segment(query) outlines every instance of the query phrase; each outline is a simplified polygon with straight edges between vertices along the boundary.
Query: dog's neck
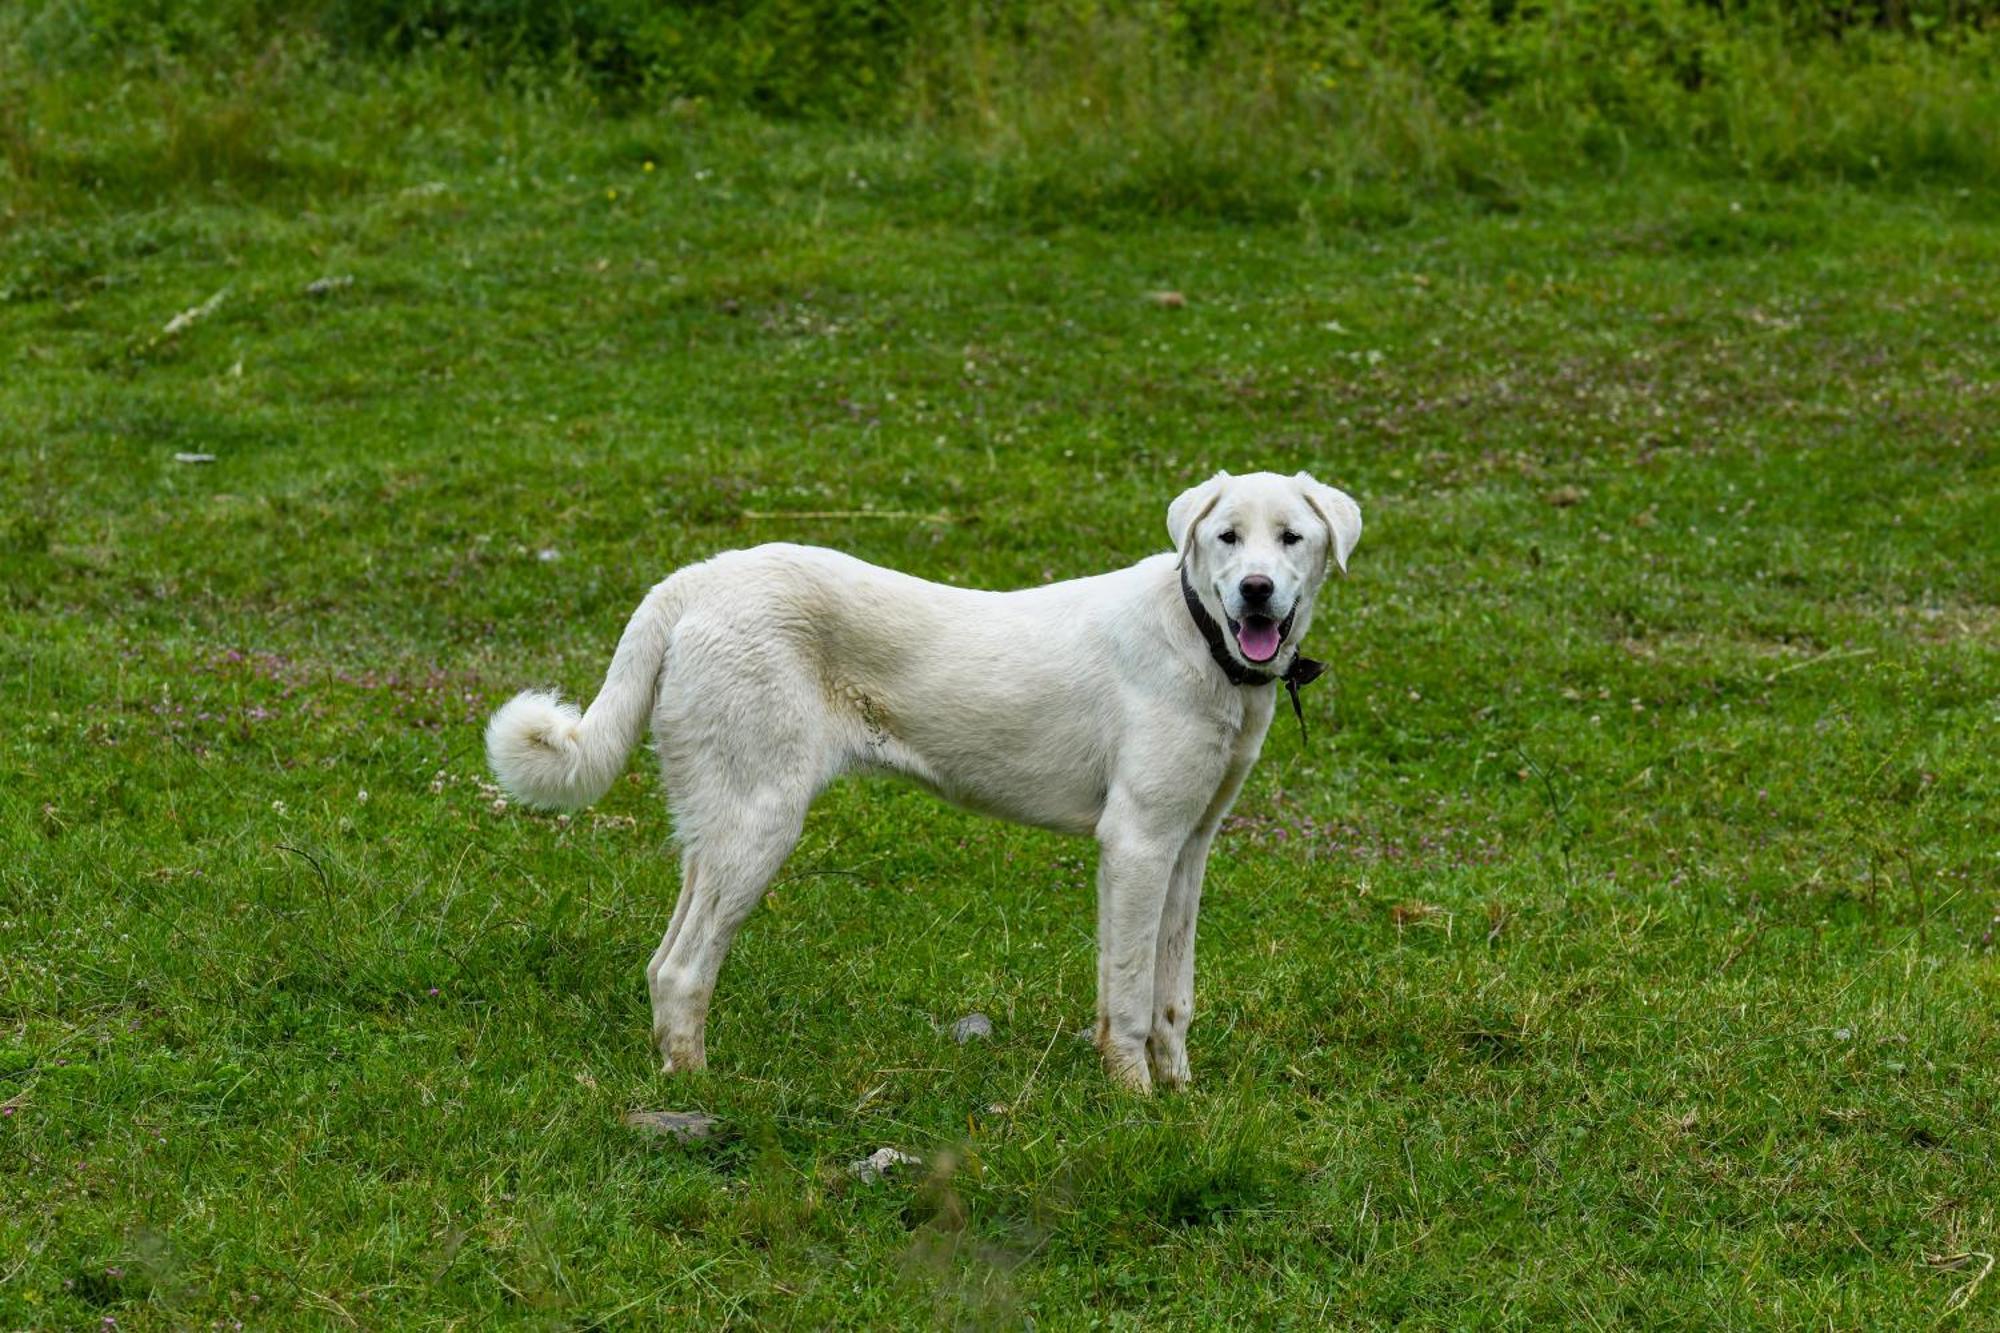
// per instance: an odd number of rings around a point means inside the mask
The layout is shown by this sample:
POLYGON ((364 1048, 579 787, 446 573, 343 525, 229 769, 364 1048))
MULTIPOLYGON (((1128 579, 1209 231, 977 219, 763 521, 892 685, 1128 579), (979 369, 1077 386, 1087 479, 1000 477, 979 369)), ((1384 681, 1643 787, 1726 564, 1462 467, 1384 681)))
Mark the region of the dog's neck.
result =
POLYGON ((1324 674, 1326 663, 1305 657, 1294 646, 1292 660, 1283 672, 1275 674, 1246 666, 1229 651, 1224 629, 1202 602, 1182 567, 1179 572, 1180 588, 1189 613, 1206 645, 1211 658, 1233 685, 1247 687, 1267 685, 1276 680, 1283 681, 1301 728, 1302 742, 1306 736, 1299 690, 1324 674))

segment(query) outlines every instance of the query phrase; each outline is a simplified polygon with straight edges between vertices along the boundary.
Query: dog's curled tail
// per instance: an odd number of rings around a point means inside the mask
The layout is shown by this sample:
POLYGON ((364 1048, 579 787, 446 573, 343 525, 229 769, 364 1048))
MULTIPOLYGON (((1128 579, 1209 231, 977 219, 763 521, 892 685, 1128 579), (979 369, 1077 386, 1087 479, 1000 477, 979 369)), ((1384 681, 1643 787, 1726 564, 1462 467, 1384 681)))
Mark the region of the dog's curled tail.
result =
POLYGON ((485 736, 488 763, 501 786, 519 802, 538 809, 573 810, 596 802, 616 779, 643 734, 653 707, 670 636, 680 611, 678 591, 671 578, 655 586, 628 621, 601 688, 586 713, 549 691, 524 691, 507 702, 491 717, 485 736))

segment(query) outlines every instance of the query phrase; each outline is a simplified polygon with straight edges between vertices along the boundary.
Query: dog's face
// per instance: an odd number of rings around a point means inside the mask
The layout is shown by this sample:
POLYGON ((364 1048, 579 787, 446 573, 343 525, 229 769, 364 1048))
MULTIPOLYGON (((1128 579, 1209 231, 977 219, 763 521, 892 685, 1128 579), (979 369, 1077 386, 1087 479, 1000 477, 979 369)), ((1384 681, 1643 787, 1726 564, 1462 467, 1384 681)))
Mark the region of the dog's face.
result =
POLYGON ((1361 533, 1361 513, 1352 498, 1302 472, 1289 477, 1267 472, 1236 476, 1223 472, 1176 497, 1168 511, 1168 529, 1189 582, 1211 613, 1227 627, 1230 650, 1249 668, 1269 668, 1288 647, 1294 649, 1309 625, 1315 595, 1332 567, 1342 570, 1361 533))

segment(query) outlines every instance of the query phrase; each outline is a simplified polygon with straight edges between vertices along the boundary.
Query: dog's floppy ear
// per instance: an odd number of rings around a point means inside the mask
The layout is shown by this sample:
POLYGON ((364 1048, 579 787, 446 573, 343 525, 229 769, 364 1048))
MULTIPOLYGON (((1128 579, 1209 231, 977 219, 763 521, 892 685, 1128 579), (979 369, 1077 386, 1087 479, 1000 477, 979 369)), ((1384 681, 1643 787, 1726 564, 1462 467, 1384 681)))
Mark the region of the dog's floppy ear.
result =
POLYGON ((1172 546, 1183 563, 1186 556, 1186 542, 1193 529, 1219 501, 1225 484, 1231 478, 1227 471, 1220 471, 1212 477, 1183 492, 1170 504, 1167 514, 1167 524, 1172 546))
POLYGON ((1294 480, 1307 504, 1313 509, 1327 526, 1329 538, 1329 554, 1341 571, 1346 572, 1348 557, 1361 536, 1362 522, 1359 507, 1352 498, 1340 490, 1320 483, 1306 472, 1298 472, 1294 480))

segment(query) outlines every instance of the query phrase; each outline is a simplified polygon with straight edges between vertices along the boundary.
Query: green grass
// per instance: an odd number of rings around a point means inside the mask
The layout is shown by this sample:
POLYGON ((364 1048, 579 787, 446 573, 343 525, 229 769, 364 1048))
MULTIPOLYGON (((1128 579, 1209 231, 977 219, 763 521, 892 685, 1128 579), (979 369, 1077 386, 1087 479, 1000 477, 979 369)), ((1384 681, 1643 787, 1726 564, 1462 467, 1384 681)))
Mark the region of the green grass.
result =
MULTIPOLYGON (((1999 1242, 2000 980, 1990 933, 2000 909, 2000 232, 1990 191, 1945 186, 1873 191, 1626 170, 1526 188, 1511 212, 1451 195, 1342 225, 1312 213, 1263 225, 1125 215, 1088 228, 968 210, 902 138, 669 115, 604 122, 570 104, 436 87, 370 117, 335 95, 271 144, 197 106, 186 158, 165 169, 116 129, 22 149, 37 176, 0 234, 0 680, 0 1327, 566 1325, 1506 1326, 1924 1326, 1942 1316, 1999 1242), (1142 1101, 1111 1090, 1092 1052, 1091 847, 967 816, 888 783, 836 788, 722 975, 705 1075, 665 1081, 649 1048, 642 970, 672 907, 670 831, 645 763, 596 810, 565 821, 498 808, 481 768, 482 718, 523 685, 589 694, 642 590, 682 561, 771 538, 822 542, 929 577, 1004 587, 1094 572, 1161 549, 1167 500, 1213 468, 1309 468, 1360 499, 1368 531, 1310 646, 1335 672, 1306 696, 1312 743, 1279 725, 1215 856, 1203 913, 1194 1091, 1142 1101), (715 1143, 674 1147, 619 1125, 632 1107, 709 1110, 727 1127, 715 1143), (935 1164, 916 1177, 858 1186, 845 1164, 891 1144, 935 1164), (957 1048, 938 1028, 973 1008, 993 1016, 994 1041, 957 1048)), ((1955 1317, 1976 1327, 2000 1312, 2000 1279, 1955 1317)))

